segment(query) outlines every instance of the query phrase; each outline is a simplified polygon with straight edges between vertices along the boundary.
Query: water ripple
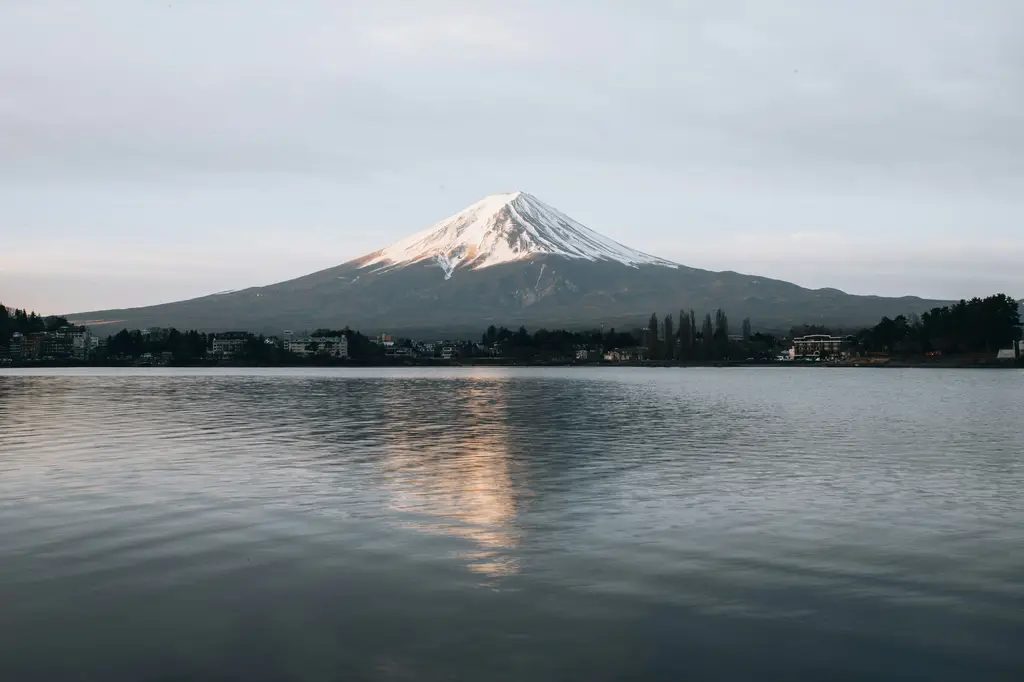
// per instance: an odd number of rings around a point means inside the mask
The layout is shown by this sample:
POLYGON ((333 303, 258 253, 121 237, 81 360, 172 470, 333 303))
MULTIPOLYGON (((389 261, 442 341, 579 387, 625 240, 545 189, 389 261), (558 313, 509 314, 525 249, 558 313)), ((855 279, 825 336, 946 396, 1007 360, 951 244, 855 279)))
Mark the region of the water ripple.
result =
POLYGON ((1024 462, 1019 414, 1022 373, 968 371, 678 370, 345 371, 325 370, 6 372, 0 376, 0 675, 3 679, 565 679, 678 678, 712 670, 716 679, 797 676, 837 679, 1012 679, 1024 666, 1018 644, 1024 632, 1024 462))

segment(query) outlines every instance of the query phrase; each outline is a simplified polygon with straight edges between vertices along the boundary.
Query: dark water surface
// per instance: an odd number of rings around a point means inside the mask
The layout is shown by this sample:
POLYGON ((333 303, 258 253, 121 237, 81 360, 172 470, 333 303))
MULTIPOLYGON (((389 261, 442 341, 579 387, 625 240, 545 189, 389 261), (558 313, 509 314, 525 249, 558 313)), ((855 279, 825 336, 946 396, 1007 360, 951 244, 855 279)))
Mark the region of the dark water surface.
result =
POLYGON ((1022 680, 1024 670, 1024 372, 792 369, 756 370, 244 371, 233 374, 170 371, 0 375, 0 680, 772 680, 1022 680))

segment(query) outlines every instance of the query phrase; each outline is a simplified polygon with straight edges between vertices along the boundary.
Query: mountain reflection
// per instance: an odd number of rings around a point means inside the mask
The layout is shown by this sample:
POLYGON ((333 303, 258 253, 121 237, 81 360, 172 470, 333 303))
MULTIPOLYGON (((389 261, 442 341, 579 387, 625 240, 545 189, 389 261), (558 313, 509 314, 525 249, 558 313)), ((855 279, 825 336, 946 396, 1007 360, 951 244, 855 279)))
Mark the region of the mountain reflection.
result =
POLYGON ((505 381, 471 381, 454 383, 452 395, 429 408, 434 413, 448 411, 441 427, 427 432, 415 425, 419 420, 408 414, 398 420, 386 443, 382 461, 392 508, 403 515, 401 525, 426 533, 448 535, 471 541, 476 548, 460 554, 473 572, 492 577, 512 575, 521 571, 520 559, 515 552, 521 541, 521 529, 517 527, 517 494, 509 448, 505 381))

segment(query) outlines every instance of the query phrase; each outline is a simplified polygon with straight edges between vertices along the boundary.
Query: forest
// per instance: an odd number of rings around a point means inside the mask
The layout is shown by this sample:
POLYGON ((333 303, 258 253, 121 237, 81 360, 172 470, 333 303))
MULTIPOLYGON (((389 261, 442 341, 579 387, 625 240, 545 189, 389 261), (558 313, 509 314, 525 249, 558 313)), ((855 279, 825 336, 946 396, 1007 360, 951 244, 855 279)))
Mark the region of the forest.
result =
POLYGON ((1018 302, 1004 294, 997 294, 983 299, 962 300, 950 306, 935 308, 920 315, 885 317, 876 326, 861 331, 855 335, 857 347, 866 352, 906 355, 940 353, 945 355, 971 353, 995 353, 998 349, 1010 347, 1013 341, 1021 339, 1021 322, 1018 302))
POLYGON ((16 333, 26 334, 41 332, 52 331, 68 325, 67 319, 62 317, 43 317, 27 310, 8 307, 0 303, 0 346, 5 346, 10 342, 10 338, 16 333))

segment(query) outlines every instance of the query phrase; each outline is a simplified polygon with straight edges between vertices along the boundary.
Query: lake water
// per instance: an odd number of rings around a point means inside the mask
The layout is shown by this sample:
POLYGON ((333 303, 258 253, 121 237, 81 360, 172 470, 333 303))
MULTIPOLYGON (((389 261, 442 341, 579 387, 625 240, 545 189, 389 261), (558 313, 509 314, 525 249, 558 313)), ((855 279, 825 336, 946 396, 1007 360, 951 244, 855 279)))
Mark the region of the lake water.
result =
POLYGON ((4 680, 776 680, 1022 680, 1024 670, 1024 371, 765 369, 366 370, 118 371, 0 372, 0 674, 4 680))

